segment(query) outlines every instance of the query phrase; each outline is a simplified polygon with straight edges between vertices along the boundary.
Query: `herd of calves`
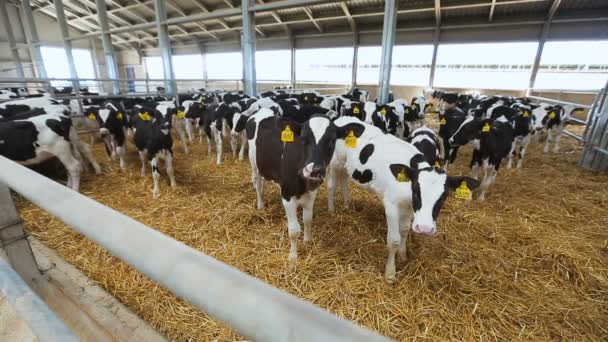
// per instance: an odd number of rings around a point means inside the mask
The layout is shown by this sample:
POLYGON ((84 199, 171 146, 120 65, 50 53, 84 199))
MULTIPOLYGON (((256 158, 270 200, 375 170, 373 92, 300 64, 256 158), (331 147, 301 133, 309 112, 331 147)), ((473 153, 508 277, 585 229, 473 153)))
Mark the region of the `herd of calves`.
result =
POLYGON ((263 191, 265 180, 279 185, 290 237, 289 268, 294 269, 297 263, 297 241, 302 230, 296 210, 302 206, 305 243, 312 239, 313 206, 320 185, 326 178, 329 212, 335 212, 335 192, 339 186, 346 208, 349 204, 348 179, 378 195, 384 205, 387 223, 388 258, 384 277, 389 284, 395 281, 395 255, 405 260, 407 236, 411 228, 417 234, 435 235, 438 215, 448 193, 461 200, 484 199, 487 189, 494 181, 502 161, 506 158, 508 168, 516 160, 518 169, 522 166, 527 147, 534 136, 546 135, 545 152, 552 146, 557 153, 564 126, 572 116, 585 109, 558 105, 534 104, 525 98, 458 94, 436 91, 409 101, 400 99, 381 105, 367 100, 367 92, 354 88, 349 94, 322 96, 314 92, 268 91, 255 98, 240 94, 201 91, 193 95, 180 95, 178 104, 165 98, 139 98, 105 99, 85 103, 83 115, 72 115, 77 109, 74 102, 56 100, 47 95, 14 99, 0 104, 0 155, 25 165, 33 165, 53 157, 58 158, 68 170, 68 186, 78 192, 81 169, 91 167, 98 175, 101 171, 87 143, 80 140, 73 125, 77 123, 98 131, 109 157, 119 160, 121 169, 126 167, 125 155, 129 138, 136 145, 141 161, 141 176, 146 175, 146 165, 150 165, 154 181, 153 196, 159 197, 159 159, 163 159, 171 187, 176 186, 173 167, 173 128, 181 141, 185 155, 198 132, 201 141, 205 136, 210 154, 214 140, 218 165, 222 162, 223 139, 229 140, 233 157, 243 160, 247 150, 259 210, 264 207, 263 191), (459 146, 472 145, 471 176, 447 176, 445 169, 455 160, 459 146), (439 128, 437 132, 425 125, 426 113, 438 112, 439 128))

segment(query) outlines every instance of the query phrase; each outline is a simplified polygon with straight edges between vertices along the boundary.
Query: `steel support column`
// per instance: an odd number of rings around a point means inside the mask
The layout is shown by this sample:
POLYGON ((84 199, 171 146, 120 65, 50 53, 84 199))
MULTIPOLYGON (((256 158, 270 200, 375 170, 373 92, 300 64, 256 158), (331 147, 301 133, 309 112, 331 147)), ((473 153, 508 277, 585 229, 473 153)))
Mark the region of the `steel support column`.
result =
POLYGON ((357 77, 358 57, 359 37, 358 32, 356 29, 353 33, 353 54, 352 69, 352 73, 351 84, 352 88, 355 88, 357 84, 357 77))
POLYGON ((385 3, 384 20, 382 40, 382 52, 380 64, 379 93, 378 99, 380 103, 387 103, 389 98, 390 88, 390 78, 392 63, 392 57, 396 28, 397 6, 396 0, 386 0, 385 3))
POLYGON ((202 67, 203 79, 204 79, 206 83, 207 78, 208 80, 207 60, 206 58, 207 52, 206 46, 201 42, 200 41, 198 45, 202 60, 202 67))
MULTIPOLYGON (((72 83, 75 94, 78 95, 80 94, 80 86, 73 56, 72 51, 72 45, 69 39, 69 32, 65 16, 63 4, 63 0, 54 0, 57 21, 59 26, 63 41, 69 68, 70 73, 70 77, 73 79, 72 83)), ((78 100, 79 106, 82 113, 82 107, 81 102, 82 101, 78 100)))
POLYGON ((543 25, 535 58, 531 73, 529 85, 527 93, 529 93, 529 90, 534 88, 535 83, 545 43, 549 35, 551 23, 561 3, 561 0, 554 0, 550 8, 547 16, 543 25))
POLYGON ((9 47, 14 61, 15 61, 17 77, 20 78, 25 78, 23 68, 17 47, 12 28, 10 24, 8 13, 7 4, 7 0, 0 0, 0 20, 4 22, 4 27, 7 34, 7 38, 9 43, 9 47))
POLYGON ((431 66, 429 81, 429 86, 432 87, 434 86, 434 82, 436 69, 437 56, 440 37, 440 31, 439 27, 436 27, 434 35, 433 52, 431 66))
POLYGON ((241 4, 242 10, 242 29, 241 46, 243 62, 244 89, 246 94, 250 96, 257 96, 256 82, 255 61, 256 42, 255 19, 255 13, 249 10, 254 3, 250 0, 242 0, 241 4))
POLYGON ((289 37, 290 51, 290 77, 292 88, 293 89, 297 88, 296 87, 296 43, 295 36, 291 33, 289 37))
POLYGON ((106 63, 106 67, 107 77, 116 80, 112 82, 112 94, 116 95, 120 93, 120 85, 118 80, 119 76, 118 71, 117 64, 113 48, 109 31, 109 26, 107 12, 105 2, 104 0, 95 0, 97 9, 98 19, 101 29, 101 37, 106 63))
POLYGON ((160 48, 163 65, 164 75, 166 88, 168 95, 173 96, 177 99, 178 97, 177 85, 175 79, 173 69, 171 47, 168 32, 168 26, 165 22, 167 19, 166 5, 164 0, 154 0, 154 6, 156 17, 156 26, 158 34, 159 48, 160 48))
POLYGON ((41 53, 39 39, 37 30, 29 0, 21 0, 21 7, 23 19, 25 21, 25 25, 30 33, 25 35, 28 39, 29 45, 32 57, 32 63, 34 66, 39 78, 47 78, 47 73, 43 61, 41 53))

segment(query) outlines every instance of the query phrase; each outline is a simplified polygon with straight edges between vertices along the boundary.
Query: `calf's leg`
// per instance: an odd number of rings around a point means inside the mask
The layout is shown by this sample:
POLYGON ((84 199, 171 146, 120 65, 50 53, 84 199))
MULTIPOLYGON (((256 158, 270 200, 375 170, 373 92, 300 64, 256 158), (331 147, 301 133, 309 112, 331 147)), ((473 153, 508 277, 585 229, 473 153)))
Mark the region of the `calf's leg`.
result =
POLYGON ((547 135, 545 143, 543 152, 545 153, 549 152, 550 144, 552 143, 553 139, 553 129, 547 129, 547 135))
POLYGON ((222 156, 222 139, 221 132, 216 130, 214 135, 216 146, 216 151, 217 155, 216 164, 219 165, 221 164, 222 156))
POLYGON ((153 180, 154 184, 153 193, 153 198, 157 198, 160 196, 159 183, 160 174, 158 166, 158 157, 154 156, 151 160, 150 162, 151 164, 153 180))
POLYGON ((393 284, 396 280, 396 275, 395 256, 401 242, 401 237, 399 231, 399 209, 397 205, 389 201, 384 201, 386 220, 387 218, 387 245, 388 253, 385 271, 385 281, 389 284, 393 284))
POLYGON ((342 170, 342 172, 340 172, 338 176, 341 187, 341 192, 343 197, 344 205, 344 209, 348 209, 350 201, 350 197, 349 193, 348 186, 349 175, 346 170, 342 170))
POLYGON ((331 213, 335 213, 335 198, 336 184, 338 180, 338 171, 334 168, 329 167, 328 174, 326 178, 327 184, 327 189, 328 211, 331 213))
POLYGON ((142 166, 141 169, 141 175, 142 177, 145 176, 146 172, 146 167, 145 167, 147 160, 147 151, 145 150, 141 151, 139 151, 139 155, 142 166))
POLYGON ((409 203, 408 205, 400 207, 399 224, 399 231, 401 240, 400 245, 398 251, 400 261, 405 261, 407 258, 407 251, 406 247, 407 241, 408 236, 411 229, 412 222, 412 215, 409 203))
POLYGON ((558 153, 560 148, 560 142, 564 129, 564 127, 560 125, 561 126, 558 126, 554 133, 555 139, 555 143, 553 151, 554 153, 558 153))
POLYGON ((522 167, 523 161, 529 144, 531 139, 530 135, 529 135, 525 137, 524 137, 521 144, 521 148, 520 149, 518 162, 516 167, 519 169, 522 167))
POLYGON ((314 202, 318 191, 312 191, 304 196, 302 205, 303 211, 304 236, 304 243, 309 243, 312 239, 312 222, 313 216, 314 202))
POLYGON ((176 187, 173 164, 173 156, 171 151, 167 151, 165 157, 165 164, 167 173, 170 179, 170 183, 172 188, 176 187))
POLYGON ((240 143, 241 145, 238 159, 241 160, 243 160, 245 155, 245 150, 247 143, 247 136, 243 133, 245 132, 241 133, 239 137, 240 139, 240 143))
POLYGON ((298 206, 295 197, 293 197, 289 200, 281 199, 286 212, 289 238, 290 238, 290 251, 288 259, 288 267, 290 271, 294 271, 296 269, 298 256, 297 249, 297 241, 300 235, 301 229, 297 216, 297 210, 298 206))
POLYGON ((121 169, 125 169, 126 167, 125 155, 126 147, 125 149, 126 142, 122 144, 124 145, 118 146, 116 148, 116 154, 118 157, 120 161, 120 167, 121 169))
POLYGON ((186 119, 178 119, 177 122, 176 126, 176 130, 181 141, 183 146, 185 155, 189 155, 189 150, 187 144, 185 130, 184 126, 185 126, 186 119))
POLYGON ((70 143, 63 141, 54 147, 52 153, 57 157, 67 170, 68 174, 68 179, 67 186, 75 191, 79 191, 80 175, 82 171, 82 166, 80 162, 76 159, 72 153, 70 143))

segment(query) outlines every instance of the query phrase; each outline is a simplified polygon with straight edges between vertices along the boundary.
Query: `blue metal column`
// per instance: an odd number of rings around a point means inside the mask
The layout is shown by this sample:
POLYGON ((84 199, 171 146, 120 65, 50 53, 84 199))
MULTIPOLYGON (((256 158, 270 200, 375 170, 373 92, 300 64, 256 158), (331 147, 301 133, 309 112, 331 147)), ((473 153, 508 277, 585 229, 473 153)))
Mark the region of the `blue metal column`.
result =
POLYGON ((379 92, 379 97, 378 95, 379 102, 383 104, 388 102, 390 90, 390 79, 393 48, 395 40, 396 23, 397 13, 397 5, 396 0, 385 0, 384 22, 382 40, 382 51, 380 67, 379 92))
POLYGON ((101 36, 102 44, 106 61, 106 67, 108 78, 113 79, 112 84, 112 94, 116 95, 120 93, 120 84, 118 80, 119 76, 116 60, 114 53, 110 35, 106 5, 104 0, 95 0, 97 9, 98 19, 102 31, 101 36))
POLYGON ((255 19, 255 13, 249 10, 252 5, 252 1, 248 0, 242 0, 241 4, 242 8, 242 33, 241 44, 243 63, 243 70, 245 94, 252 96, 257 96, 256 82, 255 61, 256 42, 255 19))
POLYGON ((177 99, 178 97, 177 85, 175 79, 173 69, 171 47, 168 32, 168 26, 166 23, 167 17, 165 0, 154 0, 154 6, 156 17, 156 26, 158 34, 158 45, 160 49, 163 65, 165 83, 168 95, 173 96, 177 99))

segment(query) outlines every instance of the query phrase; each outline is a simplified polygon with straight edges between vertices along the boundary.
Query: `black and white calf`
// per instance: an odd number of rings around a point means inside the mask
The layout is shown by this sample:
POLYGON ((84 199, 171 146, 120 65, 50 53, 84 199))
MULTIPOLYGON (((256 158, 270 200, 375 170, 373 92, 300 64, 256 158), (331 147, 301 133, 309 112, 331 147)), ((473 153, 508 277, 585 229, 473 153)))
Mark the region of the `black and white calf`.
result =
POLYGON ((561 137, 568 121, 574 115, 579 112, 584 112, 585 108, 572 105, 567 105, 563 106, 558 104, 556 105, 542 105, 532 111, 533 116, 532 118, 534 130, 538 133, 546 130, 547 136, 544 147, 544 152, 548 153, 553 143, 553 152, 558 154, 560 145, 561 137))
POLYGON ((258 210, 264 207, 263 196, 264 180, 269 180, 279 185, 281 192, 282 202, 286 212, 290 242, 289 265, 290 269, 295 269, 297 262, 297 241, 301 231, 301 227, 298 221, 297 212, 298 207, 303 207, 304 239, 305 243, 312 239, 311 229, 314 201, 333 154, 336 137, 336 130, 330 119, 325 116, 314 116, 308 121, 302 125, 281 117, 276 116, 272 110, 262 109, 250 117, 246 125, 246 132, 249 143, 249 158, 252 169, 252 181, 256 190, 258 210))
POLYGON ((168 107, 162 108, 163 104, 156 107, 136 107, 133 115, 134 141, 139 153, 142 167, 141 170, 141 176, 145 176, 146 170, 146 163, 150 162, 154 184, 153 193, 153 197, 157 199, 160 195, 159 183, 160 175, 158 164, 159 159, 164 159, 167 173, 170 179, 171 187, 176 187, 173 164, 173 153, 172 149, 173 141, 171 135, 172 119, 172 115, 168 107))
POLYGON ((442 159, 445 155, 442 142, 432 129, 431 129, 426 126, 423 126, 416 129, 408 136, 407 141, 419 150, 424 155, 425 159, 428 164, 438 168, 440 167, 442 159))
POLYGON ((343 117, 334 121, 338 138, 330 167, 331 171, 328 178, 328 198, 329 210, 333 211, 333 197, 336 184, 342 184, 343 191, 347 190, 346 183, 349 176, 364 188, 373 192, 383 201, 387 223, 387 240, 388 254, 385 272, 385 278, 388 283, 396 282, 395 256, 398 251, 402 260, 406 259, 406 242, 410 229, 419 234, 436 235, 436 221, 448 191, 464 185, 473 190, 480 183, 469 177, 450 177, 445 172, 431 166, 414 146, 396 137, 386 134, 377 128, 350 117, 343 117))
POLYGON ((208 148, 208 153, 211 154, 211 136, 214 139, 217 153, 216 164, 220 166, 222 158, 222 152, 223 138, 229 138, 232 151, 235 158, 238 145, 237 137, 231 135, 234 115, 239 112, 238 107, 224 103, 220 103, 221 104, 207 106, 204 112, 203 119, 203 130, 207 136, 208 148))
MULTIPOLYGON (((43 114, 35 113, 33 117, 13 120, 0 120, 0 155, 24 165, 34 165, 56 156, 65 167, 68 173, 67 186, 75 191, 79 191, 80 176, 82 169, 82 164, 74 154, 72 147, 71 138, 77 136, 72 127, 72 123, 69 117, 53 114, 43 114)), ((95 171, 99 171, 99 165, 95 171)))
POLYGON ((391 105, 386 104, 378 106, 372 115, 371 119, 374 126, 378 127, 383 131, 390 134, 394 135, 398 137, 403 137, 403 123, 402 119, 391 105))
POLYGON ((114 103, 108 103, 103 107, 96 110, 93 108, 86 114, 89 119, 98 121, 100 134, 107 152, 112 160, 119 159, 121 169, 126 169, 126 163, 125 157, 126 151, 126 132, 125 115, 114 103))
POLYGON ((481 180, 481 184, 479 189, 477 198, 480 200, 485 200, 485 194, 489 186, 494 182, 502 161, 505 158, 511 153, 514 134, 514 130, 512 124, 503 116, 496 119, 482 119, 471 116, 467 118, 449 140, 450 146, 460 146, 474 141, 474 147, 471 165, 471 176, 481 180))
POLYGON ((525 155, 532 136, 532 111, 531 106, 518 103, 512 105, 512 108, 518 110, 517 114, 511 117, 510 121, 511 121, 514 129, 512 149, 509 155, 507 167, 512 168, 513 159, 518 158, 517 167, 518 169, 522 167, 525 155), (519 151, 517 151, 517 147, 519 147, 519 151))
POLYGON ((439 135, 442 139, 444 151, 444 166, 445 168, 456 159, 459 146, 452 146, 449 141, 452 136, 458 129, 468 116, 465 113, 454 105, 439 115, 439 135))

